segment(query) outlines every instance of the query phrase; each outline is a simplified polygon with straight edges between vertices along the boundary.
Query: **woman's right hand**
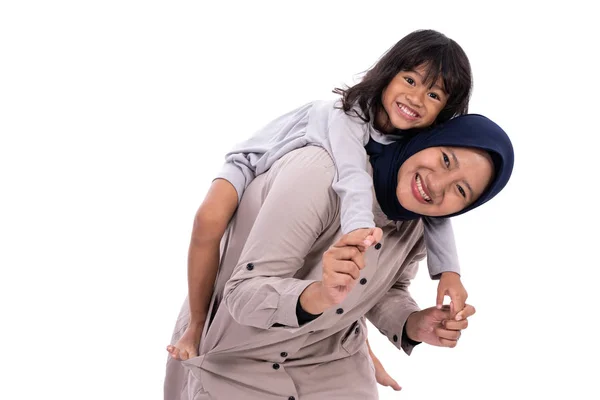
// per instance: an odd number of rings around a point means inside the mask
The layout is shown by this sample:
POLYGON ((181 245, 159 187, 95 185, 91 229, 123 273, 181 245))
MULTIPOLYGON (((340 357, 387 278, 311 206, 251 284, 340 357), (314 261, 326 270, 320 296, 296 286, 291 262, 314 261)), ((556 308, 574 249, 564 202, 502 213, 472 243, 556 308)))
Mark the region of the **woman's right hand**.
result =
MULTIPOLYGON (((360 271, 365 267, 364 254, 359 248, 364 245, 364 235, 358 235, 346 234, 336 243, 329 248, 323 255, 323 267, 322 280, 309 285, 300 296, 300 302, 303 309, 309 313, 314 314, 319 314, 329 308, 341 303, 355 286, 360 276, 360 271)), ((382 235, 381 228, 374 228, 373 234, 380 239, 382 235)))
POLYGON ((200 342, 200 338, 204 327, 204 323, 199 324, 189 324, 182 336, 176 344, 167 346, 167 350, 173 359, 184 361, 198 356, 198 350, 200 342))
MULTIPOLYGON (((339 241, 333 245, 324 253, 323 260, 323 276, 321 289, 324 300, 332 306, 341 303, 355 286, 360 278, 360 271, 365 268, 364 253, 369 246, 365 247, 365 238, 363 234, 357 235, 355 231, 341 237, 339 241)), ((380 228, 371 228, 368 233, 376 239, 369 244, 374 244, 380 240, 383 234, 380 228)))
POLYGON ((342 239, 328 249, 323 256, 323 270, 321 286, 321 296, 325 304, 332 306, 339 304, 343 301, 356 284, 360 276, 360 272, 364 267, 364 254, 354 245, 349 244, 345 241, 346 235, 342 239))

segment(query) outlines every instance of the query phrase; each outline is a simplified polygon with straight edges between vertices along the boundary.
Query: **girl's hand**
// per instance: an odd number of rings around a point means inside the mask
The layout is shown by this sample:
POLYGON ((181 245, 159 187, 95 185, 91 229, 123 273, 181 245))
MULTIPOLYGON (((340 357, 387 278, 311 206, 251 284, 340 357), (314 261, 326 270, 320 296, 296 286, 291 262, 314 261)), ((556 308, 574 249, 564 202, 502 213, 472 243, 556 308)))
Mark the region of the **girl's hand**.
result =
POLYGON ((406 331, 408 338, 419 342, 423 342, 434 346, 447 347, 452 348, 456 346, 462 331, 468 327, 468 318, 475 314, 475 308, 467 304, 462 311, 455 315, 451 311, 449 306, 444 306, 440 309, 433 307, 412 313, 408 318, 406 324, 406 331))
POLYGON ((358 247, 359 250, 364 253, 369 247, 375 245, 382 239, 383 233, 381 228, 367 228, 357 229, 343 236, 342 239, 349 243, 354 243, 354 245, 358 247))
POLYGON ((458 274, 454 272, 443 272, 438 285, 437 294, 436 305, 438 309, 442 308, 444 296, 448 295, 451 300, 450 308, 454 315, 464 309, 468 294, 463 285, 458 274))

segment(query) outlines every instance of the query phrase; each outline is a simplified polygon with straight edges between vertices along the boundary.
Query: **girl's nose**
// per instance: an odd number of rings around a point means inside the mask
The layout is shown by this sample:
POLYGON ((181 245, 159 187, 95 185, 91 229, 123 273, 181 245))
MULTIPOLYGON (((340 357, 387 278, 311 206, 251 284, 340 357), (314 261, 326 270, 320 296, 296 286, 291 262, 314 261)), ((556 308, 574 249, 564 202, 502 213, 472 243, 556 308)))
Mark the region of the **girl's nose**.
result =
POLYGON ((417 107, 421 107, 423 104, 423 99, 424 91, 419 89, 416 89, 407 94, 407 98, 410 104, 408 104, 417 107))

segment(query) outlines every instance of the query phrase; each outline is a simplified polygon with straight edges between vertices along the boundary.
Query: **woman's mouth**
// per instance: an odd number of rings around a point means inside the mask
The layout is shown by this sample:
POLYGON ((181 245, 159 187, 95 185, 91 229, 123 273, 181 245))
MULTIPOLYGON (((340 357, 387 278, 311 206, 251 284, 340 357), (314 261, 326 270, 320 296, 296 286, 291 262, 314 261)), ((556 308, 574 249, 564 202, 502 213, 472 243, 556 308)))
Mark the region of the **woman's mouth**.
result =
POLYGON ((397 102, 396 105, 397 105, 397 109, 400 115, 406 119, 412 121, 418 120, 417 119, 421 116, 416 111, 409 107, 401 103, 397 102))
POLYGON ((429 204, 433 201, 430 196, 427 192, 419 174, 416 174, 411 186, 414 197, 421 203, 429 204))

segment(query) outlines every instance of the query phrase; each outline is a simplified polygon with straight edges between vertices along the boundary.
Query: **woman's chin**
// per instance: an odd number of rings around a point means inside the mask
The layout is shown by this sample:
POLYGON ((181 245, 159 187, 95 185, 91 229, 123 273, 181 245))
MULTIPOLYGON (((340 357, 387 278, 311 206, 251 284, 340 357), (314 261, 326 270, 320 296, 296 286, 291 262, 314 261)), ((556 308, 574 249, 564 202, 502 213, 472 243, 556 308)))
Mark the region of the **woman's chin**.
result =
POLYGON ((398 193, 398 200, 401 206, 405 209, 411 212, 418 214, 424 214, 424 209, 423 205, 419 204, 414 198, 411 193, 398 193))

